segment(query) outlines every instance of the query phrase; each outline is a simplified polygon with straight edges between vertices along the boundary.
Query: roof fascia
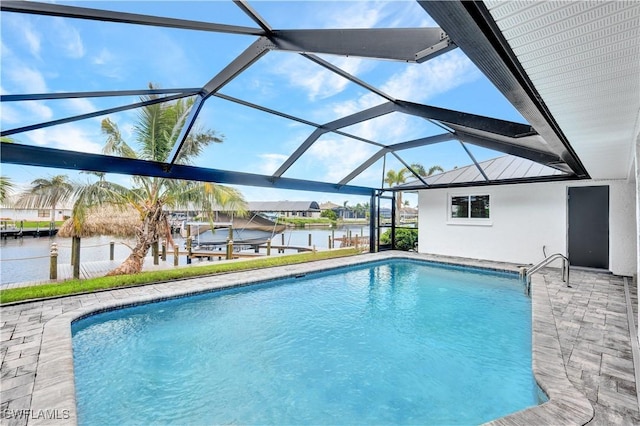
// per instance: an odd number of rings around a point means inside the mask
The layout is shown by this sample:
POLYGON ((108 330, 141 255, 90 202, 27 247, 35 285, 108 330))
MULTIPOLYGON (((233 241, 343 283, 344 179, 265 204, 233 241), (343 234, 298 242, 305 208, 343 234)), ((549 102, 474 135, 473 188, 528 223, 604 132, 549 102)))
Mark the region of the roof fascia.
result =
POLYGON ((553 151, 569 166, 576 176, 589 179, 589 174, 575 152, 516 57, 484 4, 479 1, 429 1, 417 0, 420 5, 442 28, 461 49, 466 55, 485 75, 545 140, 553 151))

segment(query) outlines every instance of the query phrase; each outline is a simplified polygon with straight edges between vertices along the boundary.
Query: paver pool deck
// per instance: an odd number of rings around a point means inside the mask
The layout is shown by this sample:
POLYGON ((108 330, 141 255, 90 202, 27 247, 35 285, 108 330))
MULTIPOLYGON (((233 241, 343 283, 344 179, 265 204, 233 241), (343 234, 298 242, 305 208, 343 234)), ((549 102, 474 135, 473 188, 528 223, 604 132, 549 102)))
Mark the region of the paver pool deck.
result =
MULTIPOLYGON (((572 269, 570 288, 562 281, 558 269, 549 269, 533 276, 532 283, 533 327, 533 370, 539 384, 550 398, 548 402, 491 422, 496 425, 567 425, 572 424, 615 425, 640 424, 637 388, 637 370, 634 366, 634 352, 638 363, 635 314, 628 309, 629 298, 637 307, 637 293, 630 279, 600 272, 572 269)), ((384 252, 280 267, 106 291, 0 307, 0 400, 1 404, 0 421, 1 425, 76 424, 76 416, 70 322, 91 312, 197 293, 218 288, 299 275, 320 270, 391 258, 411 258, 517 271, 517 265, 398 252, 384 252)))

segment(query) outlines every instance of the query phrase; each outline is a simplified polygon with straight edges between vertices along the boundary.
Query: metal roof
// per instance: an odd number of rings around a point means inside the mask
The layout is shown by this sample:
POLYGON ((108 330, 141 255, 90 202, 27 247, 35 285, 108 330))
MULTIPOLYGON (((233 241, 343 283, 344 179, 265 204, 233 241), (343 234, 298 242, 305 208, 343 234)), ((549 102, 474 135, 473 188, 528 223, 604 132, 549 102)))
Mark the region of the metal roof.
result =
MULTIPOLYGON (((563 172, 520 157, 507 155, 473 164, 423 178, 430 188, 436 188, 460 186, 497 184, 539 181, 547 181, 559 179, 566 179, 569 175, 563 172)), ((421 181, 415 180, 395 187, 397 189, 412 189, 424 187, 421 181)))
POLYGON ((317 202, 313 201, 263 201, 259 202, 248 202, 247 210, 255 212, 298 212, 307 211, 320 212, 320 208, 317 202))
MULTIPOLYGON (((230 34, 251 38, 254 42, 200 87, 153 90, 142 89, 57 93, 1 94, 0 102, 17 102, 151 94, 163 94, 162 101, 194 96, 197 100, 171 154, 160 163, 21 144, 2 144, 1 161, 5 163, 198 180, 230 184, 366 195, 373 195, 377 188, 352 185, 353 180, 383 158, 391 156, 405 166, 419 159, 405 158, 407 150, 457 140, 472 162, 477 163, 469 149, 472 144, 540 163, 545 167, 563 171, 562 178, 582 178, 620 175, 615 172, 629 167, 630 142, 638 131, 638 60, 640 3, 633 1, 609 2, 549 2, 542 6, 530 1, 503 2, 417 1, 440 26, 416 28, 373 28, 275 29, 259 14, 260 2, 254 8, 247 1, 239 0, 234 4, 256 25, 242 26, 37 2, 3 1, 0 5, 2 12, 43 15, 77 19, 230 34), (423 64, 458 47, 462 50, 519 111, 529 123, 518 123, 398 99, 317 55, 325 54, 423 64), (188 134, 204 105, 212 99, 259 110, 270 116, 310 126, 310 133, 271 175, 258 174, 177 164, 176 159, 188 134), (327 122, 315 122, 223 93, 223 88, 271 52, 296 55, 321 67, 381 98, 383 102, 327 122), (343 178, 333 182, 321 182, 291 177, 290 168, 328 132, 375 148, 374 154, 353 170, 346 170, 343 178), (399 114, 429 121, 442 129, 442 133, 391 144, 351 133, 349 127, 389 114, 399 114)), ((2 137, 141 107, 136 103, 38 123, 18 128, 8 128, 2 123, 2 137)), ((480 172, 485 182, 503 182, 487 170, 480 172)), ((465 183, 477 182, 477 177, 470 172, 464 176, 465 183)), ((540 176, 525 176, 517 178, 534 181, 540 176)), ((422 187, 430 187, 428 181, 420 180, 422 187)), ((457 177, 446 185, 460 183, 457 177)), ((336 157, 350 152, 335 152, 336 157)))

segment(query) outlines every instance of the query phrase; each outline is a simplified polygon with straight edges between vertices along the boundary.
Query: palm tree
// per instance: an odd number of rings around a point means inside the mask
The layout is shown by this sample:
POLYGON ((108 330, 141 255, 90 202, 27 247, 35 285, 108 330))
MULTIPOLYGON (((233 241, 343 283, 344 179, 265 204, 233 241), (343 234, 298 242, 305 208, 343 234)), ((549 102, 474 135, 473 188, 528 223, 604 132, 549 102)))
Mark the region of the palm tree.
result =
POLYGON ((41 209, 48 208, 51 210, 50 221, 53 225, 56 220, 56 212, 57 208, 61 203, 69 201, 74 198, 75 190, 75 186, 71 183, 66 175, 56 175, 49 179, 43 178, 38 178, 31 182, 31 187, 19 195, 16 206, 20 208, 35 209, 41 209))
POLYGON ((441 173, 445 171, 444 170, 441 166, 437 165, 434 165, 429 168, 426 176, 432 176, 434 173, 439 172, 441 173))
MULTIPOLYGON (((177 180, 157 177, 133 176, 134 189, 127 189, 110 183, 103 179, 84 188, 78 194, 78 199, 74 207, 74 225, 79 232, 90 208, 103 203, 133 207, 140 215, 140 224, 135 233, 136 243, 126 260, 107 275, 130 274, 140 272, 146 255, 150 247, 162 237, 172 244, 170 228, 165 208, 177 208, 183 206, 192 206, 209 213, 215 204, 243 214, 246 204, 241 193, 235 189, 217 184, 177 180)), ((102 153, 131 158, 164 162, 171 151, 186 120, 193 102, 180 100, 172 103, 161 103, 142 107, 134 130, 136 146, 131 145, 124 141, 117 125, 108 118, 102 121, 102 132, 108 137, 102 153)), ((176 163, 189 164, 211 143, 221 143, 224 139, 213 131, 194 127, 187 138, 176 163)), ((142 96, 142 101, 154 99, 157 95, 142 96)))
MULTIPOLYGON (((4 203, 12 193, 15 187, 10 178, 5 176, 0 176, 0 203, 4 203)), ((13 143, 14 141, 12 138, 4 136, 0 137, 0 142, 5 143, 13 143)))
MULTIPOLYGON (((408 171, 405 167, 397 172, 393 170, 389 170, 384 181, 391 187, 404 183, 405 183, 406 179, 405 174, 408 171)), ((398 191, 396 194, 396 211, 400 212, 399 211, 402 206, 402 192, 398 191)))
MULTIPOLYGON (((422 164, 418 163, 412 163, 409 168, 418 175, 422 177, 427 177, 432 175, 437 172, 444 172, 444 170, 441 166, 437 165, 431 166, 427 171, 422 164)), ((409 171, 406 167, 404 170, 409 171)))
POLYGON ((0 176, 0 203, 4 203, 11 195, 12 194, 15 187, 10 178, 4 176, 0 176))

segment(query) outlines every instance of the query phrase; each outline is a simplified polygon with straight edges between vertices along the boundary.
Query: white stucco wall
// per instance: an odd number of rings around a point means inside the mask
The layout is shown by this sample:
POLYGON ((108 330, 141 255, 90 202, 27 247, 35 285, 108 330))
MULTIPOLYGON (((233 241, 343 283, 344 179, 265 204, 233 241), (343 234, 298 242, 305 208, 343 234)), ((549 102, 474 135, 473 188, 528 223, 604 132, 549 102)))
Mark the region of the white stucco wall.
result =
POLYGON ((536 263, 544 258, 543 245, 547 255, 557 252, 567 254, 567 187, 572 186, 610 185, 610 271, 620 275, 633 275, 637 267, 635 204, 635 185, 629 181, 603 181, 581 181, 493 186, 470 188, 426 190, 419 192, 419 252, 525 264, 536 263), (490 219, 483 223, 471 221, 467 223, 456 223, 449 218, 449 195, 473 195, 490 194, 490 219))

